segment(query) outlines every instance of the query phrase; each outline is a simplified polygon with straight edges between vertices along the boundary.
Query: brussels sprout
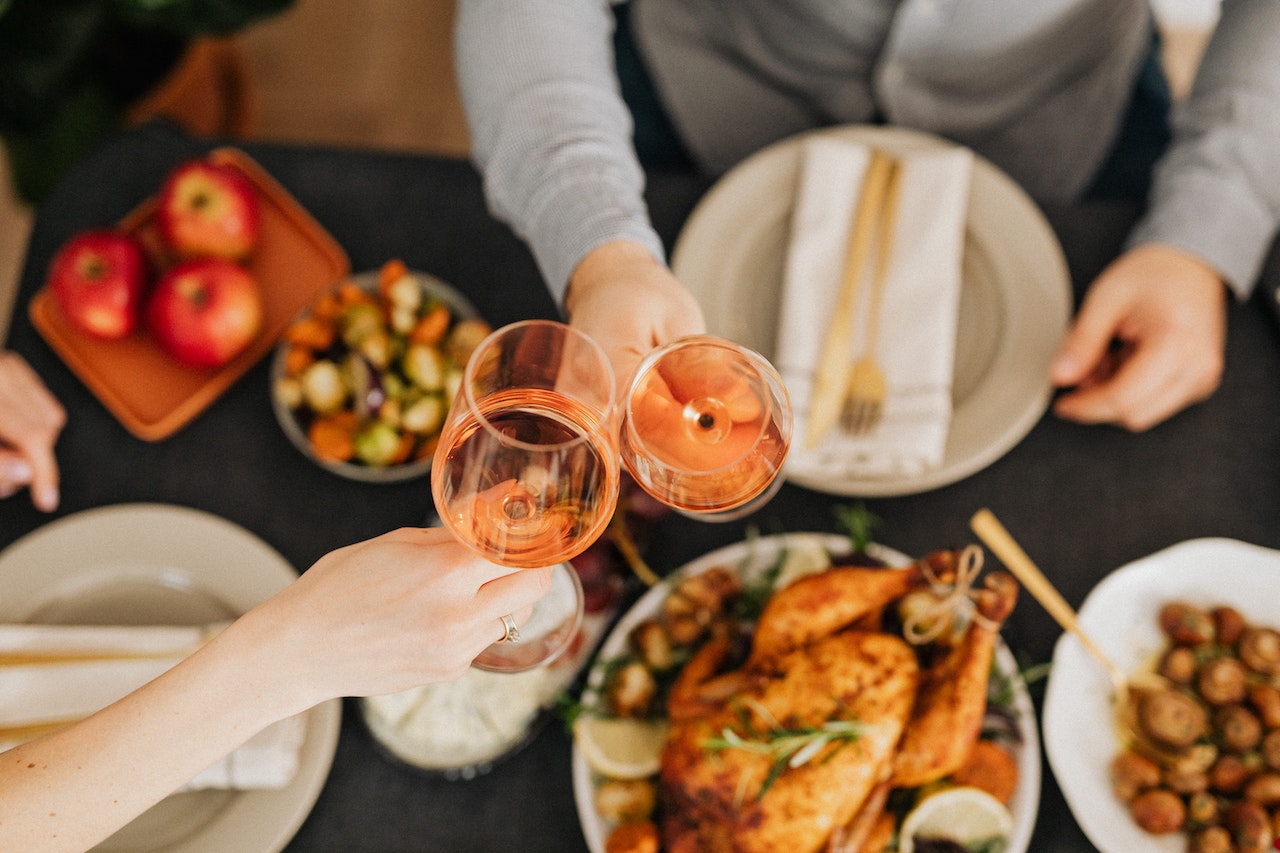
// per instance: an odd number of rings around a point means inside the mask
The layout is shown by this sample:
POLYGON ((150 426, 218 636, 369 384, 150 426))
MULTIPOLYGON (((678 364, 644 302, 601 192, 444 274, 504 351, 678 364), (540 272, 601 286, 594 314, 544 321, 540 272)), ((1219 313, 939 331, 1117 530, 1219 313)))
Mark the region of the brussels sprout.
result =
POLYGON ((402 411, 401 418, 401 425, 406 429, 419 434, 430 434, 440 429, 446 413, 446 408, 439 395, 426 395, 402 411))
POLYGON ((381 421, 374 421, 361 429, 355 440, 357 457, 366 464, 375 465, 388 465, 395 461, 401 446, 401 435, 393 426, 381 421))
POLYGON ((415 315, 422 304, 423 298, 422 290, 416 278, 411 275, 403 275, 387 286, 385 294, 393 308, 403 310, 415 315))
POLYGON ((403 359, 404 373, 413 383, 423 390, 434 391, 442 388, 444 379, 444 360, 439 350, 427 345, 415 344, 408 348, 403 359))
POLYGON ((334 362, 326 359, 316 361, 305 370, 301 378, 303 395, 307 405, 314 411, 321 414, 335 412, 342 408, 348 396, 347 388, 340 369, 334 362))
POLYGON ((358 303, 348 308, 341 317, 342 341, 349 347, 356 348, 368 335, 384 330, 384 325, 382 313, 376 305, 365 303, 358 303))

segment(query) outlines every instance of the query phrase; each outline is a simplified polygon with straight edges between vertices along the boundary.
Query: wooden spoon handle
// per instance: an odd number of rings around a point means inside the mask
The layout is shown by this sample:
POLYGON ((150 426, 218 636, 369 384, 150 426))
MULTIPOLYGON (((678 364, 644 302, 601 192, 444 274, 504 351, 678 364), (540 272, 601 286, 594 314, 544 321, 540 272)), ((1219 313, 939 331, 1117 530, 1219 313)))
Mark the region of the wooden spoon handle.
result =
POLYGON ((1061 626, 1065 630, 1076 636, 1085 647, 1107 670, 1113 681, 1125 682, 1124 674, 1079 627, 1076 613, 989 509, 984 508, 975 513, 970 522, 971 528, 1061 626))

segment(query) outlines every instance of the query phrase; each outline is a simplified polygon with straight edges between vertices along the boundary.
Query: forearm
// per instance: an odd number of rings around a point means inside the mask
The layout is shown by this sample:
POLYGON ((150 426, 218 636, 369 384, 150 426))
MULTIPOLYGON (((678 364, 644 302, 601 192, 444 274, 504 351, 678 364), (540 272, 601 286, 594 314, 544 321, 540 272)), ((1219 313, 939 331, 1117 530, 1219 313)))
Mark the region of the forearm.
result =
POLYGON ((1280 220, 1280 148, 1274 142, 1280 135, 1280 4, 1268 0, 1225 0, 1220 21, 1208 47, 1188 102, 1174 112, 1174 142, 1157 167, 1150 208, 1131 236, 1129 245, 1158 242, 1189 252, 1215 268, 1239 298, 1249 294, 1280 220))
POLYGON ((471 132, 473 157, 484 176, 486 195, 493 211, 529 243, 549 287, 559 303, 573 269, 592 249, 613 239, 640 243, 661 261, 664 247, 649 223, 643 197, 644 177, 631 147, 631 117, 618 91, 611 47, 612 15, 606 0, 521 0, 469 0, 458 7, 455 43, 460 89, 471 132))
POLYGON ((272 673, 271 650, 262 648, 253 625, 235 625, 170 671, 116 703, 73 726, 0 754, 0 850, 84 850, 101 840, 268 725, 300 709, 277 673, 272 673))

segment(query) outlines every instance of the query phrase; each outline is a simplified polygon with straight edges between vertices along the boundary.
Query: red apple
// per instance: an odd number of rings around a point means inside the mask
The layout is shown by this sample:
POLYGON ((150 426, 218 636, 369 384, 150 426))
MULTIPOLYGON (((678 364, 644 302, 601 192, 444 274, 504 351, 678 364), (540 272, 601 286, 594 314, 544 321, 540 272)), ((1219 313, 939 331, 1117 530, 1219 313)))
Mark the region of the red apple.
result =
POLYGON ((259 286, 253 274, 240 264, 222 258, 201 258, 180 263, 163 274, 157 283, 148 302, 146 317, 148 329, 162 348, 180 362, 194 367, 220 367, 235 358, 251 343, 261 328, 263 312, 259 286))
POLYGON ((162 186, 157 199, 156 222, 162 238, 177 258, 216 257, 241 260, 249 256, 259 240, 261 221, 257 189, 243 173, 231 166, 204 159, 184 161, 171 172, 162 186))
POLYGON ((132 236, 107 230, 89 230, 77 233, 62 245, 52 260, 49 272, 49 285, 63 312, 75 326, 93 335, 106 339, 117 339, 127 336, 135 328, 149 272, 144 252, 139 242, 132 236))

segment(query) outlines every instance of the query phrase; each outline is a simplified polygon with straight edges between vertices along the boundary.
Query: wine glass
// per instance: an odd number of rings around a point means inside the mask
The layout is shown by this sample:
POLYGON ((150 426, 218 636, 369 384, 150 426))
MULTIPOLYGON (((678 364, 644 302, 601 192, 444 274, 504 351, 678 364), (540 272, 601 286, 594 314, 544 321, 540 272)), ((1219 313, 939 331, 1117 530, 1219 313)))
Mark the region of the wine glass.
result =
POLYGON ((475 661, 477 667, 497 671, 519 671, 550 661, 573 641, 583 618, 583 594, 579 578, 566 561, 583 551, 604 532, 616 507, 619 491, 618 408, 614 375, 603 350, 584 333, 555 321, 529 320, 501 327, 479 344, 468 361, 457 397, 446 419, 432 465, 432 493, 441 520, 454 536, 493 563, 520 568, 553 567, 552 590, 535 605, 533 616, 519 628, 520 641, 495 643, 475 661))
POLYGON ((640 364, 625 401, 621 439, 622 460, 637 483, 651 495, 685 515, 709 521, 727 521, 743 517, 769 502, 782 483, 779 473, 790 445, 794 420, 789 398, 777 371, 762 355, 728 340, 708 335, 687 337, 652 351, 640 364))

